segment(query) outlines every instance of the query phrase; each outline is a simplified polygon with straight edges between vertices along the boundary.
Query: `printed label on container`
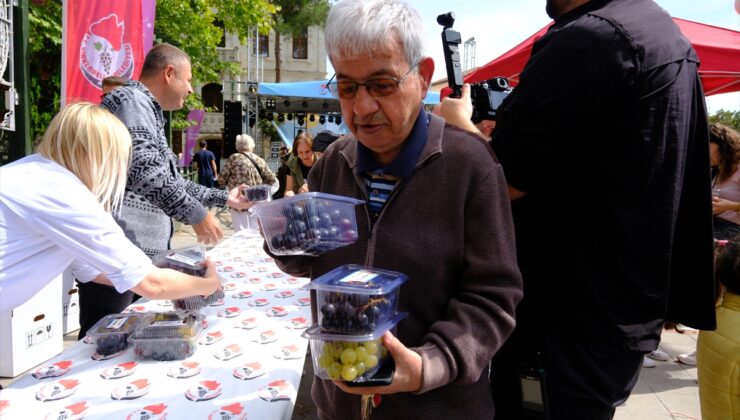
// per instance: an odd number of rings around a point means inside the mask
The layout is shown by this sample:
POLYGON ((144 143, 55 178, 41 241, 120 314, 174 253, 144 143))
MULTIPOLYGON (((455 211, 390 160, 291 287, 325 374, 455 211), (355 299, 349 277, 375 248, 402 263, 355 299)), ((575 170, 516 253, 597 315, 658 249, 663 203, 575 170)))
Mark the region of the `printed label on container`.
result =
POLYGON ((115 330, 119 330, 126 322, 128 318, 124 317, 119 317, 117 318, 113 318, 109 320, 106 324, 105 328, 108 329, 115 330))
POLYGON ((339 280, 339 283, 354 284, 359 284, 363 285, 366 284, 379 275, 379 274, 370 272, 366 270, 360 270, 350 274, 339 280))
POLYGON ((180 254, 174 254, 166 257, 166 259, 184 263, 193 266, 197 265, 200 261, 194 259, 180 254))

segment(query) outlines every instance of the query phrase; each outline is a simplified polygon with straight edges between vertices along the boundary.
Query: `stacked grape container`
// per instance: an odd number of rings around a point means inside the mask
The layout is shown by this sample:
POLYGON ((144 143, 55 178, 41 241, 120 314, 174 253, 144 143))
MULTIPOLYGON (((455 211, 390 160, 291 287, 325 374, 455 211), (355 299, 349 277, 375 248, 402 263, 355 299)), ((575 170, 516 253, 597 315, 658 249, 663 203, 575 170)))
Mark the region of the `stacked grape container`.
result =
POLYGON ((263 235, 271 252, 275 255, 319 255, 337 248, 353 244, 358 238, 357 226, 354 206, 363 202, 353 198, 315 192, 310 192, 261 204, 252 209, 259 219, 263 235))
MULTIPOLYGON (((206 250, 204 246, 200 244, 193 246, 171 250, 156 255, 151 259, 154 265, 161 268, 170 268, 191 275, 198 277, 204 277, 206 273, 206 250)), ((214 303, 225 297, 224 290, 220 289, 207 297, 199 296, 193 296, 185 298, 172 300, 174 308, 180 310, 195 311, 214 303)))
POLYGON ((380 339, 387 330, 395 333, 395 327, 407 314, 397 312, 400 287, 408 278, 401 273, 353 265, 342 265, 315 280, 308 286, 316 291, 316 302, 318 313, 318 323, 309 328, 304 334, 310 341, 311 351, 315 375, 323 379, 342 380, 352 386, 388 385, 393 373, 393 361, 380 339))
POLYGON ((128 339, 146 315, 135 313, 106 315, 89 329, 86 335, 95 346, 95 353, 97 358, 104 359, 112 356, 126 350, 129 345, 128 339))
POLYGON ((194 354, 197 347, 197 338, 202 329, 205 317, 199 313, 186 311, 172 311, 155 313, 143 320, 128 339, 134 345, 134 353, 137 358, 144 360, 156 360, 161 361, 182 360, 194 354))

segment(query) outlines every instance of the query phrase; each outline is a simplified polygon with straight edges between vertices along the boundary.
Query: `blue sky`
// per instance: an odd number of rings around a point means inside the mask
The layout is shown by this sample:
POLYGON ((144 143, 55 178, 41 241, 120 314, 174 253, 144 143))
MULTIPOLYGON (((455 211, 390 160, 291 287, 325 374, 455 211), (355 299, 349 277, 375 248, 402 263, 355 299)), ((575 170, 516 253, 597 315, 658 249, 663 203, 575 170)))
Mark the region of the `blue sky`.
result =
MULTIPOLYGON (((475 36, 476 46, 476 65, 483 65, 507 51, 549 23, 550 19, 545 12, 546 0, 466 0, 462 1, 438 0, 405 0, 419 11, 424 21, 427 44, 426 51, 434 60, 436 65, 434 80, 446 77, 440 37, 442 27, 436 23, 436 16, 452 10, 457 18, 453 28, 461 33, 463 41, 475 36)), ((675 17, 732 29, 740 31, 740 16, 734 10, 734 0, 654 0, 662 7, 675 17)), ((740 93, 736 92, 730 94, 710 96, 707 101, 710 114, 720 109, 731 110, 740 110, 740 93)))

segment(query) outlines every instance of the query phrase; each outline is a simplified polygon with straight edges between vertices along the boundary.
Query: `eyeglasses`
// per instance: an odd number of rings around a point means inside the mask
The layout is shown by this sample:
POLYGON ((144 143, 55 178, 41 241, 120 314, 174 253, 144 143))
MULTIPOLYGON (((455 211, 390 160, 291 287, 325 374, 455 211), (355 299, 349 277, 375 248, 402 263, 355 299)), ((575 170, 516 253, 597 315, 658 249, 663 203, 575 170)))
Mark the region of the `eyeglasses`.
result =
POLYGON ((417 65, 416 63, 399 79, 390 77, 373 79, 367 80, 363 83, 359 83, 354 81, 333 81, 336 75, 335 73, 326 85, 334 96, 344 99, 353 99, 356 95, 360 86, 365 86, 369 94, 374 97, 383 97, 391 95, 398 91, 399 86, 417 65))

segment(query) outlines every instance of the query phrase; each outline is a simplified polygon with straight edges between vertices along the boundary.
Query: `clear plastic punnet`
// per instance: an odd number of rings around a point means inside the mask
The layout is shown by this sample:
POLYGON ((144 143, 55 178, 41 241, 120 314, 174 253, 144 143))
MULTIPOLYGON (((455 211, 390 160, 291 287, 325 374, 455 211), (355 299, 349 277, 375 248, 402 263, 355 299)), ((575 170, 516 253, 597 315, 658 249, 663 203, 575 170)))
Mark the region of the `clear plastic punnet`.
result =
POLYGON ((133 344, 135 356, 139 359, 164 361, 175 360, 182 360, 193 355, 197 347, 197 338, 202 329, 203 315, 196 312, 180 311, 154 313, 140 324, 128 339, 133 344))
MULTIPOLYGON (((169 250, 152 257, 152 261, 155 266, 162 268, 170 268, 191 275, 199 277, 204 277, 208 268, 205 263, 206 257, 206 249, 204 245, 199 244, 183 248, 169 250)), ((206 297, 200 296, 194 296, 172 300, 173 305, 176 309, 183 310, 197 310, 216 302, 225 297, 224 291, 221 289, 206 297)))
POLYGON ((204 245, 199 244, 191 246, 177 249, 172 249, 158 254, 152 257, 152 261, 155 266, 162 268, 169 268, 191 275, 201 277, 205 276, 207 267, 205 263, 206 255, 206 249, 204 245))
POLYGON ((363 201, 352 198, 316 192, 308 192, 258 205, 252 209, 258 218, 266 241, 271 252, 276 255, 319 255, 337 248, 352 244, 358 239, 355 206, 363 201))
POLYGON ((317 324, 304 331, 303 336, 309 339, 314 370, 315 375, 323 379, 340 380, 354 384, 362 384, 373 380, 375 375, 386 365, 393 362, 391 357, 381 340, 384 333, 389 330, 395 334, 395 329, 399 321, 405 317, 407 313, 398 313, 383 324, 379 325, 371 334, 349 335, 330 333, 323 331, 317 324))
POLYGON ((385 270, 365 267, 358 265, 350 264, 341 266, 321 276, 310 283, 309 288, 316 290, 316 303, 318 311, 318 325, 326 331, 344 334, 368 334, 376 330, 377 326, 385 323, 396 314, 400 287, 407 279, 406 274, 385 270))
POLYGON ((272 201, 272 197, 271 193, 272 187, 271 185, 263 184, 249 187, 243 191, 243 193, 249 201, 260 202, 267 202, 272 201))
POLYGON ((140 322, 147 315, 136 313, 121 313, 108 315, 101 319, 88 330, 86 335, 91 338, 96 347, 96 353, 101 356, 109 356, 127 349, 129 345, 128 339, 140 322))

